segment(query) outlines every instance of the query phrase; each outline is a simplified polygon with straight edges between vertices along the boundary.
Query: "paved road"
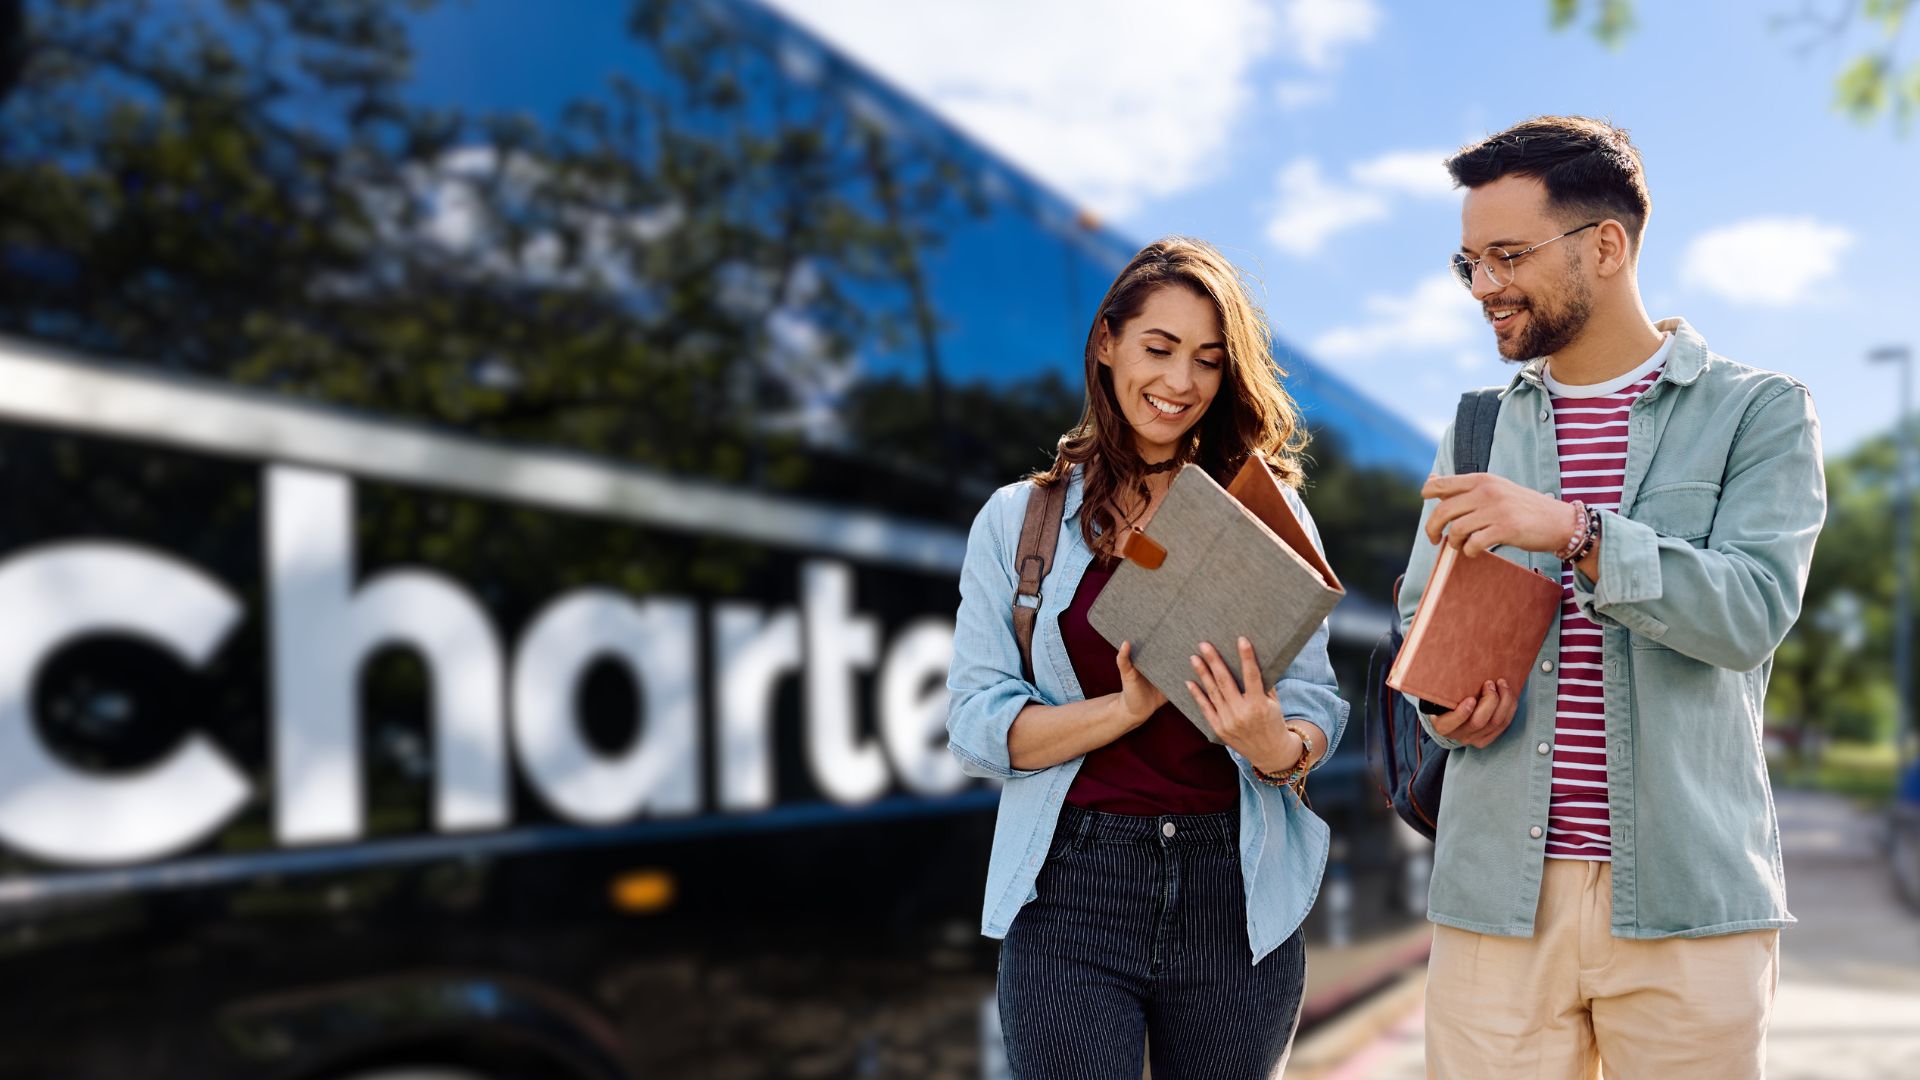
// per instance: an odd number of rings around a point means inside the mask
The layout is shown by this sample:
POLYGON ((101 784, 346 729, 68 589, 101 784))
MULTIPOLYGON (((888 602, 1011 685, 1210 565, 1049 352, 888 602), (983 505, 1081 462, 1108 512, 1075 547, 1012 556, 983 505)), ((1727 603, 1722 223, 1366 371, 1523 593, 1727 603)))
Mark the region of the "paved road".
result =
MULTIPOLYGON (((1860 813, 1846 799, 1816 793, 1780 792, 1778 798, 1791 908, 1801 922, 1783 933, 1782 968, 1768 1048, 1769 1080, 1920 1080, 1920 918, 1897 901, 1879 844, 1883 829, 1877 819, 1860 813)), ((1301 1080, 1416 1080, 1424 1076, 1418 991, 1383 1002, 1386 1012, 1365 1025, 1365 1039, 1341 1048, 1300 1046, 1301 1080)))

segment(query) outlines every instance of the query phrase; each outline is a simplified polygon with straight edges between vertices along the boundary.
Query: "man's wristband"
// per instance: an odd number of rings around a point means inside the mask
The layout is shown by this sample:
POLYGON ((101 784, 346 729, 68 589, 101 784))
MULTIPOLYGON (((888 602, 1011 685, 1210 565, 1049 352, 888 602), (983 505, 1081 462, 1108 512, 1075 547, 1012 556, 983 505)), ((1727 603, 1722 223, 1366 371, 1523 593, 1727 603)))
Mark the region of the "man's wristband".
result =
POLYGON ((1600 538, 1601 530, 1601 512, 1596 508, 1586 507, 1584 536, 1581 543, 1566 562, 1577 563, 1585 559, 1595 548, 1600 538))
POLYGON ((1553 553, 1562 562, 1575 562, 1581 557, 1581 553, 1587 549, 1591 535, 1592 513, 1582 500, 1574 500, 1570 503, 1572 511, 1572 530, 1568 542, 1553 553))

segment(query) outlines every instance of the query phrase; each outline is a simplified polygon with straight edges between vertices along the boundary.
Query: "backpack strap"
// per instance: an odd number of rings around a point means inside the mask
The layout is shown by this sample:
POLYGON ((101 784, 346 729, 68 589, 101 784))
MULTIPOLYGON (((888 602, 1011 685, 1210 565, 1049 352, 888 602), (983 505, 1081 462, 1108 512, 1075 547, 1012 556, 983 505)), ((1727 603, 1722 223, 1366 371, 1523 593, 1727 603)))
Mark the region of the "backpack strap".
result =
POLYGON ((1458 402, 1454 431, 1453 461, 1455 474, 1486 472, 1489 463, 1504 387, 1491 387, 1464 393, 1458 402))
POLYGON ((1022 659, 1022 676, 1029 682, 1033 682, 1032 641, 1040 603, 1040 586, 1049 571, 1058 538, 1068 485, 1065 477, 1045 487, 1034 486, 1030 492, 1014 565, 1019 578, 1012 604, 1012 620, 1022 659))

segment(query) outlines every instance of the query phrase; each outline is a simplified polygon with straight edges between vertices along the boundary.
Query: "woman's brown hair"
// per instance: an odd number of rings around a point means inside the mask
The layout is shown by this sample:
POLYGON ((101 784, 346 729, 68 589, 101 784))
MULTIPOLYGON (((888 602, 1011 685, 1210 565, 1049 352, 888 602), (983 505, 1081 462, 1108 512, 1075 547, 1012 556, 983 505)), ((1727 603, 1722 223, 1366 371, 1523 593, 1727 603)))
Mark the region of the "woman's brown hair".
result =
POLYGON ((1188 433, 1176 457, 1199 465, 1224 486, 1253 452, 1260 451, 1279 480, 1296 488, 1303 478, 1299 459, 1308 438, 1296 405, 1280 381, 1285 373, 1273 358, 1267 318, 1250 297, 1241 275, 1219 251, 1203 241, 1171 236, 1144 247, 1120 273, 1102 301, 1087 338, 1084 354, 1086 398, 1081 420, 1059 440, 1053 465, 1029 477, 1042 487, 1067 480, 1074 466, 1085 466, 1080 528, 1087 545, 1098 552, 1110 543, 1119 522, 1119 493, 1132 489, 1144 500, 1148 494, 1143 466, 1114 389, 1111 370, 1098 360, 1101 326, 1116 338, 1126 322, 1140 314, 1148 298, 1160 288, 1182 287, 1211 302, 1219 315, 1227 353, 1220 390, 1199 422, 1188 433))

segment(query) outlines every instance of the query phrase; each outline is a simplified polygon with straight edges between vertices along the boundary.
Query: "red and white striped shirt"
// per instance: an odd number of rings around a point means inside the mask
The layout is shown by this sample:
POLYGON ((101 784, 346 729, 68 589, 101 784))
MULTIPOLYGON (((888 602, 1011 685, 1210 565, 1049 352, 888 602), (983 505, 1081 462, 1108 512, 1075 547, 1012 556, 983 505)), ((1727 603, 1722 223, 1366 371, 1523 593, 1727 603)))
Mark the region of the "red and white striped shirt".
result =
MULTIPOLYGON (((1573 568, 1562 566, 1563 602, 1559 626, 1557 711, 1552 749, 1552 781, 1545 855, 1549 857, 1603 862, 1611 857, 1602 629, 1580 612, 1573 599, 1573 568)), ((1631 405, 1657 380, 1674 339, 1668 334, 1667 343, 1636 369, 1599 385, 1571 386, 1555 381, 1549 368, 1543 377, 1551 396, 1560 468, 1561 498, 1605 510, 1618 510, 1623 485, 1631 405)))

